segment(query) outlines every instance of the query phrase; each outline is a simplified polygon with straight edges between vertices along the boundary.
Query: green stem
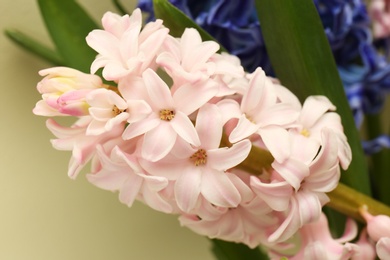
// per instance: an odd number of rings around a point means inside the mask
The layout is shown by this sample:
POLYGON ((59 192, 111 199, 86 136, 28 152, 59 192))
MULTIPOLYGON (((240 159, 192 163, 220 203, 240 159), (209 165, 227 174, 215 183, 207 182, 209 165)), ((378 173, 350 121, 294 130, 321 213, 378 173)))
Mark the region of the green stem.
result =
POLYGON ((345 185, 340 182, 336 189, 331 192, 327 194, 330 198, 330 202, 326 205, 335 210, 355 219, 359 221, 364 222, 364 220, 360 214, 358 210, 364 206, 367 206, 369 212, 373 215, 385 215, 390 216, 390 207, 378 201, 345 185))

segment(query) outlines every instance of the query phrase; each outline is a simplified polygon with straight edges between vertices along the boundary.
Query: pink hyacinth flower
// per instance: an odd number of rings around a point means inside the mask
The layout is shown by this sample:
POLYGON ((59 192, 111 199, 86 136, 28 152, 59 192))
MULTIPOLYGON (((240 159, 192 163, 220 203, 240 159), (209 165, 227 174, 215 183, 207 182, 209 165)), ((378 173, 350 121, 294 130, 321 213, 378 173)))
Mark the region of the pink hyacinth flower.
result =
POLYGON ((178 86, 188 82, 195 83, 198 81, 208 79, 215 71, 216 67, 215 63, 210 61, 211 56, 218 52, 219 46, 216 42, 210 41, 202 41, 202 40, 198 31, 192 28, 186 28, 181 38, 177 39, 169 36, 164 46, 164 51, 157 58, 157 63, 162 66, 178 86))
POLYGON ((298 115, 298 111, 293 108, 289 104, 277 103, 277 96, 272 82, 265 74, 263 70, 259 68, 251 75, 249 87, 244 94, 240 105, 233 100, 228 99, 220 101, 217 105, 228 115, 227 118, 239 118, 237 125, 229 135, 229 141, 233 143, 248 137, 255 133, 259 134, 267 147, 277 160, 281 161, 288 157, 288 153, 282 153, 286 149, 281 149, 288 141, 288 135, 286 131, 283 127, 294 122, 298 115), (274 153, 273 150, 279 151, 274 153))
POLYGON ((149 23, 141 30, 142 22, 142 17, 140 9, 135 9, 131 16, 126 15, 122 17, 118 15, 109 12, 104 15, 102 21, 105 30, 93 30, 86 38, 88 45, 99 53, 91 66, 91 73, 95 73, 98 69, 103 67, 103 77, 108 80, 118 81, 129 74, 139 76, 146 69, 153 65, 156 55, 165 39, 168 34, 168 29, 163 27, 161 20, 149 23))
POLYGON ((348 260, 358 252, 359 248, 357 245, 350 243, 344 243, 354 239, 357 233, 357 226, 355 222, 349 219, 347 222, 345 231, 342 237, 337 239, 333 239, 329 231, 327 217, 323 214, 321 214, 320 218, 315 222, 303 226, 299 231, 298 236, 300 237, 301 243, 299 251, 293 255, 283 254, 275 251, 271 251, 271 256, 276 257, 288 257, 289 260, 299 260, 303 259, 318 260, 348 260))
POLYGON ((380 215, 374 216, 369 213, 366 206, 362 206, 364 207, 360 208, 360 213, 367 223, 367 231, 370 238, 376 242, 381 238, 384 237, 389 237, 390 239, 390 217, 385 215, 380 215))
POLYGON ((180 209, 186 212, 190 212, 198 205, 200 196, 201 195, 210 203, 216 206, 223 207, 236 207, 241 201, 241 195, 232 181, 226 174, 225 171, 235 166, 243 161, 247 156, 251 148, 251 144, 247 139, 235 144, 229 148, 219 148, 222 135, 222 119, 218 109, 215 105, 208 104, 199 109, 196 124, 196 129, 200 139, 200 145, 194 146, 182 141, 178 141, 176 146, 172 150, 171 155, 163 159, 156 163, 149 162, 145 160, 140 160, 141 165, 152 175, 163 176, 176 181, 174 189, 176 201, 180 209))
POLYGON ((209 81, 198 84, 190 84, 182 86, 173 95, 165 82, 151 69, 147 69, 143 74, 143 78, 150 102, 149 104, 152 109, 152 113, 146 118, 128 125, 123 134, 123 138, 127 140, 144 134, 144 141, 142 147, 142 157, 151 161, 157 161, 163 158, 170 152, 178 137, 195 146, 200 146, 200 140, 193 124, 188 116, 212 98, 218 92, 218 87, 213 82, 209 81))
POLYGON ((99 172, 87 175, 87 180, 102 189, 113 191, 119 191, 119 200, 128 206, 131 207, 136 199, 142 199, 147 205, 156 210, 168 213, 172 213, 172 207, 164 199, 160 192, 168 186, 168 181, 166 178, 158 176, 152 176, 145 174, 139 165, 135 157, 125 153, 117 146, 111 151, 110 155, 105 154, 102 147, 98 147, 97 151, 99 159, 102 165, 99 172))
POLYGON ((81 116, 88 115, 88 105, 85 100, 86 95, 91 91, 103 87, 103 84, 99 76, 86 74, 74 69, 65 67, 55 67, 42 70, 38 73, 45 77, 38 83, 37 88, 43 99, 38 102, 32 112, 37 115, 48 116, 81 116))

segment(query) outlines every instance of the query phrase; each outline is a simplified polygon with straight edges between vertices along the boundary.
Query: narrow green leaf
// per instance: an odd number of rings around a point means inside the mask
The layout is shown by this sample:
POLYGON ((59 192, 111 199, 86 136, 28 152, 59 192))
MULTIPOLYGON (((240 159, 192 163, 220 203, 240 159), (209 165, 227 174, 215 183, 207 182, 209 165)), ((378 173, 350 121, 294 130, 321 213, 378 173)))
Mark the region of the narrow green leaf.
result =
POLYGON ((80 6, 73 0, 38 0, 39 6, 47 28, 53 41, 55 44, 58 51, 65 62, 66 66, 81 70, 81 71, 88 72, 92 61, 94 60, 96 53, 87 44, 85 38, 91 30, 98 28, 98 26, 80 6))
POLYGON ((129 14, 129 11, 128 13, 122 4, 121 4, 119 0, 114 0, 112 1, 115 6, 122 15, 129 14))
POLYGON ((212 239, 213 246, 212 250, 217 259, 222 260, 265 260, 269 259, 266 254, 259 250, 259 248, 251 249, 245 245, 231 242, 224 241, 216 239, 212 239))
MULTIPOLYGON (((217 42, 209 33, 204 30, 188 17, 184 13, 174 6, 167 0, 153 0, 154 10, 156 18, 162 19, 166 27, 170 29, 170 34, 175 37, 180 37, 186 28, 195 28, 199 32, 201 36, 203 41, 209 41, 209 40, 217 42)), ((220 43, 220 52, 226 52, 226 50, 220 43)))
MULTIPOLYGON (((371 156, 371 170, 373 175, 372 179, 373 183, 373 187, 375 187, 375 192, 374 196, 381 200, 384 203, 390 206, 390 188, 389 190, 390 176, 389 172, 390 166, 390 149, 384 149, 372 155, 371 156)), ((367 137, 368 135, 368 139, 373 139, 386 132, 382 124, 382 118, 378 115, 366 115, 365 122, 367 137)))
POLYGON ((326 95, 337 107, 337 111, 340 115, 344 126, 344 130, 353 153, 353 160, 347 171, 342 174, 341 181, 350 186, 366 194, 371 194, 367 165, 361 145, 360 140, 353 118, 352 113, 347 101, 334 59, 317 12, 312 0, 300 0, 298 5, 296 0, 286 0, 282 1, 270 0, 256 0, 256 7, 261 24, 267 50, 276 75, 284 85, 294 92, 302 100, 310 95, 326 95))
POLYGON ((58 53, 46 46, 27 35, 17 30, 13 29, 6 29, 4 32, 7 37, 15 43, 23 48, 44 59, 56 66, 60 66, 64 64, 63 60, 62 59, 58 53))

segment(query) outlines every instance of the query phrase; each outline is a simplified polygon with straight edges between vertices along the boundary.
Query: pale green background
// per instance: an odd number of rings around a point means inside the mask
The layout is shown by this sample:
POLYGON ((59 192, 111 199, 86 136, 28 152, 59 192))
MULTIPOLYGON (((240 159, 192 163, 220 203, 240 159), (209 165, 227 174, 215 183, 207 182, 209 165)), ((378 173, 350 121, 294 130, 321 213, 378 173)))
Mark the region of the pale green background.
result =
MULTIPOLYGON (((37 73, 40 69, 47 68, 49 64, 17 47, 2 35, 0 37, 0 73, 1 77, 0 108, 1 125, 0 130, 0 260, 100 260, 111 259, 115 260, 136 259, 213 259, 208 240, 180 226, 176 217, 158 213, 138 203, 130 209, 119 202, 116 194, 101 190, 87 183, 83 174, 74 182, 67 177, 66 170, 70 153, 57 151, 52 148, 49 139, 53 137, 45 127, 45 118, 34 116, 31 111, 40 97, 35 87, 40 78, 37 73)), ((17 28, 48 43, 48 37, 35 2, 31 0, 0 0, 0 28, 17 28)), ((98 21, 106 10, 116 11, 109 0, 78 0, 98 21)), ((131 9, 135 5, 131 3, 127 6, 131 9)))

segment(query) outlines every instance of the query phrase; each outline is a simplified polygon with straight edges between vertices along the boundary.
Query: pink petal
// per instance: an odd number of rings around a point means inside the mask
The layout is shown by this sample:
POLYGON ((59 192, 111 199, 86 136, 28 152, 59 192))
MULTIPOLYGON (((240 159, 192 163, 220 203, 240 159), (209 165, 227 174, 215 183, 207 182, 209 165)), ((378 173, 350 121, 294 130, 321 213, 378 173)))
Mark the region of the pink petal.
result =
POLYGON ((290 144, 291 142, 289 133, 284 128, 277 126, 268 126, 258 130, 258 134, 259 133, 264 143, 273 156, 277 162, 281 163, 290 157, 291 152, 290 151, 290 144))
POLYGON ((241 110, 244 112, 252 112, 257 106, 261 100, 264 91, 266 78, 264 71, 260 68, 257 68, 255 72, 252 74, 252 78, 251 78, 249 87, 247 91, 243 96, 243 98, 241 102, 241 110))
POLYGON ((179 111, 177 111, 173 120, 169 121, 172 127, 176 132, 179 136, 189 143, 195 146, 200 146, 201 143, 198 135, 196 131, 194 126, 189 118, 183 113, 179 111))
POLYGON ((296 200, 292 198, 291 202, 287 217, 285 219, 282 223, 268 238, 268 242, 282 242, 290 238, 301 226, 298 209, 298 204, 296 200))
POLYGON ((115 36, 110 33, 103 30, 92 30, 94 31, 90 32, 86 38, 87 44, 97 52, 102 55, 106 56, 107 57, 111 57, 119 61, 121 61, 121 56, 119 50, 119 40, 115 36))
POLYGON ((132 206, 135 200, 138 195, 143 182, 143 178, 139 177, 140 176, 133 174, 135 175, 130 175, 123 185, 120 191, 119 196, 119 200, 123 203, 130 207, 132 206))
POLYGON ((152 208, 158 211, 160 211, 166 213, 172 213, 173 209, 171 205, 161 197, 161 195, 155 191, 151 190, 148 186, 143 188, 142 193, 142 197, 145 203, 152 208))
POLYGON ((142 148, 142 157, 147 160, 155 162, 161 159, 167 155, 171 150, 175 143, 177 137, 177 133, 173 129, 170 123, 166 122, 162 122, 159 126, 145 133, 142 148))
POLYGON ((254 116, 254 120, 262 127, 264 126, 273 125, 282 126, 290 124, 296 121, 296 120, 299 115, 299 111, 295 109, 293 109, 293 107, 288 104, 279 103, 267 108, 262 114, 261 112, 258 120, 256 116, 254 116))
POLYGON ((279 163, 275 161, 272 163, 272 167, 276 172, 277 170, 278 174, 292 186, 293 186, 295 190, 298 190, 301 185, 302 180, 310 174, 309 169, 306 165, 299 161, 292 158, 290 158, 281 163, 279 163))
POLYGON ((229 140, 231 143, 235 143, 254 134, 259 128, 259 126, 258 125, 253 123, 247 118, 245 114, 242 114, 240 118, 239 119, 237 126, 233 129, 229 136, 229 140))
POLYGON ((341 243, 345 243, 354 239, 355 239, 358 233, 358 226, 356 222, 351 218, 348 218, 346 222, 345 228, 342 237, 335 239, 336 242, 341 243))
POLYGON ((299 207, 299 213, 301 225, 303 225, 312 222, 320 218, 322 206, 320 202, 315 193, 299 191, 295 196, 297 200, 299 207))
POLYGON ((206 150, 214 149, 219 147, 221 140, 223 128, 222 130, 222 118, 218 108, 214 105, 206 104, 199 110, 196 121, 196 130, 198 133, 201 141, 202 147, 206 150))
POLYGON ((201 172, 200 168, 194 168, 194 169, 183 171, 181 176, 177 180, 174 187, 174 192, 177 203, 180 209, 184 211, 184 212, 188 212, 192 210, 196 205, 201 189, 202 172, 201 172))
POLYGON ((254 194, 249 186, 242 180, 236 175, 228 172, 225 173, 233 184, 237 189, 239 192, 242 199, 242 202, 246 202, 245 203, 250 201, 254 198, 254 194))
POLYGON ((158 127, 161 122, 160 118, 155 117, 151 117, 128 125, 123 133, 123 138, 124 140, 128 140, 140 135, 141 135, 157 127, 158 127))
POLYGON ((158 109, 173 109, 174 105, 172 97, 170 91, 169 87, 166 84, 152 69, 146 69, 144 73, 143 74, 142 73, 145 84, 145 86, 148 92, 150 98, 154 106, 158 109))
POLYGON ((282 211, 287 210, 293 191, 292 187, 286 182, 282 182, 264 183, 258 178, 254 176, 251 176, 250 181, 251 186, 254 192, 270 206, 274 210, 278 211, 282 211))
POLYGON ((216 104, 219 108, 223 117, 223 125, 229 120, 232 118, 240 118, 242 114, 239 104, 234 100, 230 99, 224 99, 216 104))
POLYGON ((140 44, 140 50, 141 52, 146 54, 146 58, 142 67, 144 70, 148 67, 155 57, 155 56, 160 49, 162 45, 168 34, 169 30, 168 28, 161 28, 152 34, 148 36, 146 40, 140 44))
POLYGON ((305 101, 299 118, 299 122, 306 128, 309 128, 316 123, 317 120, 325 113, 330 110, 335 110, 335 106, 329 101, 329 99, 324 96, 309 96, 305 101))
POLYGON ((376 245, 376 249, 378 257, 382 260, 390 259, 390 237, 382 237, 377 243, 376 245))
POLYGON ((188 115, 192 113, 198 109, 206 103, 217 94, 218 90, 218 85, 214 81, 210 80, 206 80, 205 82, 201 82, 196 84, 187 84, 179 87, 175 92, 173 96, 177 109, 188 115))
POLYGON ((127 121, 131 124, 139 121, 146 118, 151 112, 152 114, 152 110, 148 104, 143 100, 131 100, 127 101, 129 117, 127 121))
POLYGON ((251 149, 251 142, 248 140, 244 140, 235 144, 229 148, 221 148, 207 151, 207 167, 221 171, 224 171, 233 167, 237 165, 246 159, 251 149))
POLYGON ((208 201, 214 205, 222 207, 237 207, 241 200, 240 194, 237 189, 226 175, 224 172, 207 168, 202 169, 202 174, 201 193, 208 201))

